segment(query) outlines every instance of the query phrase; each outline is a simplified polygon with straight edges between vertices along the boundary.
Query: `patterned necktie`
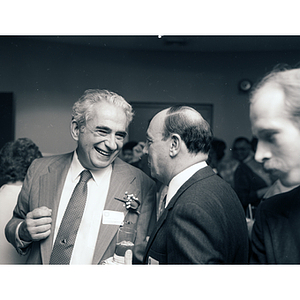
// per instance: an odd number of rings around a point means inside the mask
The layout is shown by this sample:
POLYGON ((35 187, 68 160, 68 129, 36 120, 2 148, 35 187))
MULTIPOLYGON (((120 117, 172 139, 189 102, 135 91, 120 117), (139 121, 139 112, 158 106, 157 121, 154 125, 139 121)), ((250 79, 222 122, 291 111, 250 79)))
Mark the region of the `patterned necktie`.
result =
POLYGON ((157 207, 157 220, 159 219, 163 212, 165 208, 166 204, 166 199, 168 191, 168 186, 165 185, 161 187, 158 198, 159 200, 157 207))
POLYGON ((69 264, 71 257, 77 233, 81 221, 85 206, 87 195, 87 182, 92 176, 89 170, 85 170, 81 172, 81 177, 73 192, 65 212, 57 235, 52 251, 50 259, 50 264, 69 264))
POLYGON ((159 210, 157 220, 159 219, 165 209, 167 194, 165 194, 165 195, 160 203, 159 208, 159 210))

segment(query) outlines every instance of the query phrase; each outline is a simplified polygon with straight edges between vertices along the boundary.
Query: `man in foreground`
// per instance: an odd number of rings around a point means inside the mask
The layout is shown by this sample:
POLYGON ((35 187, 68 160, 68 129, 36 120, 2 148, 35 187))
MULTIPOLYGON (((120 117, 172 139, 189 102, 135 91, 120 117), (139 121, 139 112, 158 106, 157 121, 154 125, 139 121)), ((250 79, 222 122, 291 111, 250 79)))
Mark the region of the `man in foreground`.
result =
POLYGON ((144 262, 150 264, 219 264, 248 263, 248 235, 244 212, 240 202, 232 188, 223 180, 206 164, 212 135, 209 125, 195 109, 185 106, 166 108, 154 116, 149 125, 147 132, 147 141, 143 152, 147 154, 152 176, 168 187, 164 210, 151 234, 147 247, 144 262))
MULTIPOLYGON (((264 164, 264 168, 278 178, 285 187, 292 187, 300 184, 300 69, 273 71, 260 82, 252 94, 250 108, 250 116, 253 134, 257 136, 258 142, 255 159, 264 164)), ((256 220, 253 227, 252 236, 252 248, 251 263, 273 264, 300 263, 300 186, 288 192, 276 195, 261 202, 256 213, 256 220)))
POLYGON ((74 104, 71 125, 71 135, 77 143, 77 149, 71 153, 38 159, 30 167, 26 177, 12 218, 6 226, 6 236, 8 240, 17 250, 21 254, 29 252, 27 263, 34 264, 97 264, 112 257, 116 246, 116 239, 118 228, 124 224, 133 224, 137 232, 133 252, 133 262, 141 262, 144 254, 149 221, 155 200, 155 183, 141 171, 124 162, 117 157, 122 149, 128 126, 132 119, 133 114, 131 106, 120 95, 104 90, 87 90, 79 100, 74 104))

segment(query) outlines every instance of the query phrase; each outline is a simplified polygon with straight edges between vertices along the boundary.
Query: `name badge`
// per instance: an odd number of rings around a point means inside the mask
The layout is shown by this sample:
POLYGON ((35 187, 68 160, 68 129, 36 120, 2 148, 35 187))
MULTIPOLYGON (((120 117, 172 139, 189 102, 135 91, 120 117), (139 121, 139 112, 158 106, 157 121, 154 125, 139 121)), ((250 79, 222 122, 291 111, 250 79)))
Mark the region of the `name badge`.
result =
POLYGON ((102 222, 103 224, 116 225, 122 225, 124 218, 124 213, 122 212, 106 210, 104 210, 103 213, 102 222))

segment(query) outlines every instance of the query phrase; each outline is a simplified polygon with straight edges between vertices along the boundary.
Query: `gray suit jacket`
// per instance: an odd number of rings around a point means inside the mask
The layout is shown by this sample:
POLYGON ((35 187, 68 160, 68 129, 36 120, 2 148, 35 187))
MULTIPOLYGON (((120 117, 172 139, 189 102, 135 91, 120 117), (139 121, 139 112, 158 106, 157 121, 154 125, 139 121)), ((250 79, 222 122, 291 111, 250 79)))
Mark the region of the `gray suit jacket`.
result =
POLYGON ((241 204, 237 196, 230 186, 225 181, 215 174, 210 167, 205 167, 194 174, 188 181, 183 184, 171 200, 158 221, 156 226, 150 237, 143 262, 153 264, 204 264, 213 263, 221 264, 248 263, 248 235, 245 215, 241 204))
MULTIPOLYGON (((30 251, 27 263, 32 264, 49 264, 53 241, 53 230, 48 238, 37 242, 33 242, 28 248, 24 249, 18 248, 15 239, 15 233, 17 225, 25 218, 27 213, 38 207, 45 206, 52 209, 52 229, 56 221, 58 207, 63 187, 72 159, 72 153, 38 159, 33 162, 29 169, 19 196, 17 205, 14 210, 12 218, 6 226, 6 236, 9 242, 14 245, 18 252, 22 253, 30 251)), ((115 199, 115 197, 123 199, 125 192, 131 193, 136 195, 141 203, 140 214, 137 220, 137 234, 134 251, 134 262, 141 262, 144 254, 151 216, 154 209, 155 201, 155 183, 146 175, 140 170, 124 162, 117 157, 113 163, 113 167, 110 185, 104 209, 109 210, 124 212, 125 218, 129 211, 124 207, 124 203, 115 199)), ((115 249, 116 237, 116 233, 119 227, 118 225, 101 224, 92 263, 97 264, 103 260, 112 256, 115 249)), ((131 214, 135 218, 136 214, 131 214)))

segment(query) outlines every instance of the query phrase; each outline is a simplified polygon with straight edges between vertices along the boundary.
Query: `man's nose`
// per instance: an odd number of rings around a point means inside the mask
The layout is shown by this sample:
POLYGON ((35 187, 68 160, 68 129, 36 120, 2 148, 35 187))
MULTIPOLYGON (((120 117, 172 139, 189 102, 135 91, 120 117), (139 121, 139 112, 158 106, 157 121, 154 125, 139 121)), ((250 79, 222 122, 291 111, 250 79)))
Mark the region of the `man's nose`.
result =
POLYGON ((261 163, 270 158, 271 158, 271 153, 269 149, 270 148, 266 146, 265 143, 261 142, 258 142, 257 147, 255 154, 255 160, 261 163))
POLYGON ((143 154, 146 155, 148 154, 148 147, 147 143, 146 143, 143 149, 143 154))
POLYGON ((108 135, 106 141, 105 140, 105 145, 111 150, 116 150, 118 147, 115 136, 113 135, 108 135))

